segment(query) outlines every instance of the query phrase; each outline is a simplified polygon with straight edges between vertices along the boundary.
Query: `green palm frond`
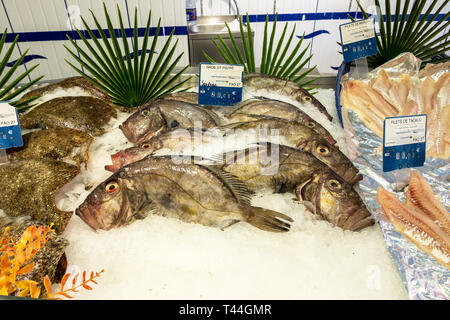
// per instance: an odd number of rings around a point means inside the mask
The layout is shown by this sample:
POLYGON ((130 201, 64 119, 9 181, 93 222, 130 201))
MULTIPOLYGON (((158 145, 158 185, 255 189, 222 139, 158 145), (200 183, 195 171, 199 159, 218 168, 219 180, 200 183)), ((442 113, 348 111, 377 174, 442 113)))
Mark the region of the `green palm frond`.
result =
POLYGON ((39 66, 36 65, 21 74, 17 75, 17 70, 23 61, 29 50, 26 50, 6 72, 6 68, 12 55, 14 48, 15 47, 19 36, 16 36, 14 40, 4 54, 3 51, 6 40, 7 30, 5 30, 0 40, 0 56, 4 56, 0 61, 0 101, 8 101, 20 111, 33 106, 31 103, 37 98, 19 102, 17 101, 10 101, 12 100, 21 94, 43 78, 43 76, 36 78, 16 89, 17 86, 34 70, 39 66))
POLYGON ((172 92, 180 88, 190 80, 190 78, 181 81, 181 76, 188 67, 184 67, 173 76, 172 72, 182 57, 183 53, 173 59, 178 41, 171 46, 174 30, 167 39, 155 61, 154 56, 161 26, 161 18, 150 44, 150 33, 151 11, 149 12, 144 36, 142 42, 142 46, 139 46, 139 33, 137 7, 134 13, 134 26, 131 46, 124 27, 121 11, 117 5, 117 9, 120 28, 119 36, 115 31, 105 4, 103 3, 107 26, 107 31, 111 39, 109 40, 106 33, 93 12, 91 14, 100 37, 96 36, 83 17, 81 18, 86 31, 92 40, 93 44, 88 41, 83 32, 76 30, 87 49, 82 49, 74 40, 67 36, 75 51, 65 46, 70 54, 86 71, 81 70, 72 63, 66 60, 69 65, 84 77, 106 92, 115 104, 131 108, 137 107, 151 100, 172 92), (133 53, 132 57, 130 47, 133 53))
MULTIPOLYGON (((312 55, 305 56, 309 47, 309 43, 304 50, 299 53, 304 39, 303 35, 298 41, 291 53, 286 57, 295 34, 295 24, 286 42, 285 39, 288 26, 287 21, 275 47, 275 37, 277 25, 277 13, 275 16, 271 33, 268 33, 268 24, 269 16, 267 13, 265 21, 261 63, 260 68, 260 73, 276 76, 284 79, 288 79, 297 83, 301 86, 307 86, 312 84, 312 81, 302 82, 305 77, 317 67, 315 66, 307 71, 301 72, 302 68, 310 61, 312 55)), ((247 32, 244 31, 244 26, 241 15, 239 18, 240 40, 242 44, 242 53, 236 40, 227 23, 225 23, 231 41, 232 49, 228 46, 220 35, 217 36, 218 41, 212 40, 215 47, 226 63, 233 64, 240 64, 244 66, 244 73, 256 72, 256 67, 254 49, 254 41, 250 21, 247 13, 247 32)), ((204 50, 203 52, 206 58, 213 63, 217 63, 204 50)), ((305 88, 309 90, 312 88, 305 88)))
MULTIPOLYGON (((385 0, 385 13, 378 12, 380 33, 377 37, 377 43, 378 53, 367 58, 369 66, 374 68, 394 58, 404 52, 410 52, 422 60, 422 66, 430 62, 436 63, 448 61, 450 58, 443 55, 449 50, 450 45, 450 41, 447 34, 437 36, 448 27, 450 14, 445 8, 448 8, 449 0, 442 1, 441 5, 437 7, 438 0, 434 0, 425 8, 427 0, 416 0, 412 3, 408 0, 404 2, 402 7, 402 0, 396 0, 395 5, 395 9, 393 21, 391 21, 391 0, 385 0), (387 18, 383 21, 382 14, 387 18), (435 20, 441 15, 441 16, 436 22, 435 20), (434 14, 430 15, 434 9, 434 14)), ((368 18, 368 15, 358 0, 357 2, 364 18, 368 18)), ((377 8, 381 8, 379 0, 375 0, 375 4, 377 8)))

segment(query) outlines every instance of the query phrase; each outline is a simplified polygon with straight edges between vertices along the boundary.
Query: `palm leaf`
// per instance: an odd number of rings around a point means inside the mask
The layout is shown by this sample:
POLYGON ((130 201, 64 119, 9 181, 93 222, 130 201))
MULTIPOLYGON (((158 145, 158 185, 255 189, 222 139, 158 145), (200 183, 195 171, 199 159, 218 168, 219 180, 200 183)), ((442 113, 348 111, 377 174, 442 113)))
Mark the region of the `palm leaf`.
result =
MULTIPOLYGON (((444 55, 448 50, 450 46, 450 39, 445 35, 439 35, 450 25, 450 21, 447 21, 450 15, 447 9, 450 0, 446 0, 442 1, 439 7, 432 13, 439 1, 437 0, 430 1, 424 0, 404 1, 396 0, 393 22, 391 20, 391 0, 385 0, 385 12, 383 13, 387 18, 383 21, 381 12, 378 12, 379 19, 380 33, 377 37, 377 42, 378 54, 367 58, 369 67, 374 68, 394 58, 404 52, 410 52, 423 61, 422 66, 429 62, 438 63, 450 59, 444 55), (440 15, 440 19, 436 20, 440 15)), ((367 15, 359 1, 356 1, 365 19, 367 15)), ((380 0, 375 0, 375 5, 380 9, 380 0)))
POLYGON ((42 76, 36 78, 16 89, 16 87, 38 67, 38 64, 32 67, 22 73, 18 74, 18 70, 29 50, 26 50, 6 72, 7 66, 10 62, 11 57, 18 40, 18 36, 17 35, 5 52, 2 51, 5 46, 7 32, 6 28, 0 39, 0 56, 4 56, 0 61, 0 101, 8 101, 13 106, 17 108, 17 110, 22 111, 33 106, 32 102, 38 98, 38 97, 26 100, 10 101, 23 93, 44 77, 42 76))
MULTIPOLYGON (((275 40, 278 16, 276 13, 270 34, 268 29, 269 19, 268 13, 265 20, 260 69, 260 73, 276 76, 285 79, 291 80, 299 84, 300 86, 312 84, 312 81, 302 82, 300 81, 316 68, 316 66, 301 73, 302 68, 309 62, 312 56, 306 54, 309 44, 304 50, 300 52, 304 37, 298 40, 293 50, 287 55, 289 51, 295 35, 295 24, 290 35, 286 42, 285 39, 289 23, 286 23, 280 37, 275 45, 275 40)), ((244 73, 250 73, 256 71, 254 44, 251 25, 248 14, 246 16, 247 20, 246 22, 247 32, 245 32, 242 16, 239 17, 239 27, 241 38, 238 40, 234 37, 227 23, 226 25, 231 43, 231 49, 219 34, 217 37, 218 41, 212 40, 213 44, 224 61, 229 64, 240 64, 244 66, 244 73), (238 45, 239 40, 242 45, 242 50, 238 45)), ((207 52, 203 51, 205 58, 212 63, 216 62, 207 52)))
POLYGON ((119 24, 118 32, 114 27, 105 3, 103 4, 106 21, 106 29, 101 25, 92 10, 90 12, 99 35, 97 36, 82 16, 85 31, 76 30, 86 48, 81 48, 76 42, 67 35, 73 50, 65 46, 72 58, 83 67, 85 71, 83 71, 68 60, 65 61, 77 72, 107 93, 115 104, 131 108, 135 108, 146 103, 151 100, 170 93, 180 88, 188 82, 190 78, 181 81, 181 77, 187 66, 173 76, 172 73, 184 54, 175 56, 178 41, 172 44, 174 29, 166 40, 155 61, 153 60, 155 51, 159 38, 159 33, 161 26, 161 19, 159 19, 155 34, 151 38, 150 33, 151 11, 149 11, 142 45, 139 47, 138 9, 134 11, 133 33, 130 44, 124 25, 124 18, 117 4, 117 13, 119 24), (85 35, 86 32, 92 40, 91 44, 85 35))

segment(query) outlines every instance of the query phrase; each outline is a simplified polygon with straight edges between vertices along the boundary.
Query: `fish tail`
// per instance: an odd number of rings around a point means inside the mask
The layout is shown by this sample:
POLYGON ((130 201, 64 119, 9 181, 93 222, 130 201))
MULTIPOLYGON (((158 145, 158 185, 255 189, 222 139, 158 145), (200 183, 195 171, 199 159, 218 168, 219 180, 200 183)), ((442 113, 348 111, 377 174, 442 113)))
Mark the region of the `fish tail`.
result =
POLYGON ((290 224, 284 221, 293 222, 293 219, 285 215, 275 211, 258 207, 248 207, 245 209, 247 212, 247 217, 246 221, 252 225, 260 229, 265 231, 276 232, 285 232, 289 231, 290 224))

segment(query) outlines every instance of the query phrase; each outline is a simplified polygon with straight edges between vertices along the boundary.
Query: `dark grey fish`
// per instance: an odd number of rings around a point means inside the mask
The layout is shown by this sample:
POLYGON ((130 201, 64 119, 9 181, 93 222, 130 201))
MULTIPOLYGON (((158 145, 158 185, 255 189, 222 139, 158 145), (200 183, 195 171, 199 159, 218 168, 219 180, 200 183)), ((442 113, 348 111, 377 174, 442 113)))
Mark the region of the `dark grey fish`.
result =
POLYGON ((214 167, 203 166, 192 163, 174 163, 171 157, 149 157, 124 167, 103 182, 90 194, 82 205, 76 210, 76 214, 95 230, 100 229, 109 230, 129 223, 136 219, 142 219, 150 213, 178 219, 190 223, 196 223, 223 229, 238 221, 245 221, 260 229, 275 232, 283 232, 289 230, 291 218, 275 211, 251 206, 249 202, 250 193, 243 183, 227 173, 214 167))

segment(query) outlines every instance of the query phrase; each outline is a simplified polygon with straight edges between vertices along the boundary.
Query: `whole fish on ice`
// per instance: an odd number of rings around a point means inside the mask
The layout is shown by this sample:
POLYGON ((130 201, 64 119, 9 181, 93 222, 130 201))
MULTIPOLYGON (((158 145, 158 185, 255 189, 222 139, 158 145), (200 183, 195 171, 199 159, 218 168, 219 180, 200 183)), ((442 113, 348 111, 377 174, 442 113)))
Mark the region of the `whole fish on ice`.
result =
POLYGON ((213 112, 203 108, 199 105, 177 100, 167 100, 163 98, 155 100, 142 106, 127 119, 120 127, 126 138, 133 143, 137 144, 149 139, 154 136, 175 128, 189 128, 194 127, 197 121, 204 128, 208 129, 218 125, 219 121, 217 115, 213 112))
POLYGON ((311 104, 320 112, 326 116, 328 120, 332 120, 331 116, 323 105, 307 91, 300 86, 296 83, 292 81, 284 79, 279 78, 275 76, 268 75, 257 73, 251 73, 244 76, 244 87, 250 87, 259 90, 266 90, 269 92, 287 96, 294 98, 300 105, 311 104))
POLYGON ((84 132, 69 128, 57 127, 31 132, 23 135, 23 141, 24 145, 21 147, 8 149, 7 154, 10 161, 22 159, 39 158, 49 158, 75 164, 79 166, 83 163, 87 165, 89 157, 89 148, 93 140, 92 136, 84 132))
POLYGON ((28 159, 12 161, 6 164, 0 165, 0 183, 2 187, 2 192, 0 192, 0 207, 8 216, 24 216, 28 215, 43 224, 49 225, 53 222, 57 233, 62 233, 67 225, 73 213, 59 210, 56 206, 55 201, 55 196, 58 190, 73 179, 80 171, 79 167, 65 162, 44 158, 42 159, 28 159))
POLYGON ((170 156, 149 157, 124 167, 111 176, 97 187, 76 210, 76 214, 95 230, 100 229, 109 230, 129 223, 136 219, 142 219, 150 213, 178 219, 190 223, 197 223, 223 229, 239 221, 245 221, 260 229, 275 232, 284 232, 289 230, 292 218, 274 211, 250 206, 249 201, 250 193, 243 183, 227 173, 214 167, 204 166, 193 163, 174 163, 170 156))
POLYGON ((117 118, 117 109, 110 104, 102 100, 93 97, 85 96, 78 96, 72 97, 68 96, 53 99, 41 104, 28 112, 20 116, 20 124, 22 128, 32 129, 37 128, 43 128, 66 127, 76 129, 90 134, 94 136, 99 136, 105 133, 104 127, 108 124, 111 118, 117 118))
POLYGON ((179 129, 162 134, 140 144, 117 153, 111 156, 113 162, 113 166, 107 166, 107 170, 115 171, 119 167, 131 162, 139 160, 161 149, 167 154, 171 151, 179 152, 187 148, 189 154, 209 156, 211 152, 201 154, 204 150, 213 149, 216 154, 235 148, 241 149, 247 147, 248 144, 263 141, 270 141, 298 148, 308 152, 327 165, 347 182, 353 185, 363 178, 353 164, 337 147, 332 145, 313 130, 297 122, 276 118, 266 117, 253 121, 234 123, 202 132, 188 129, 179 129), (279 137, 279 141, 269 140, 275 137, 279 137))

